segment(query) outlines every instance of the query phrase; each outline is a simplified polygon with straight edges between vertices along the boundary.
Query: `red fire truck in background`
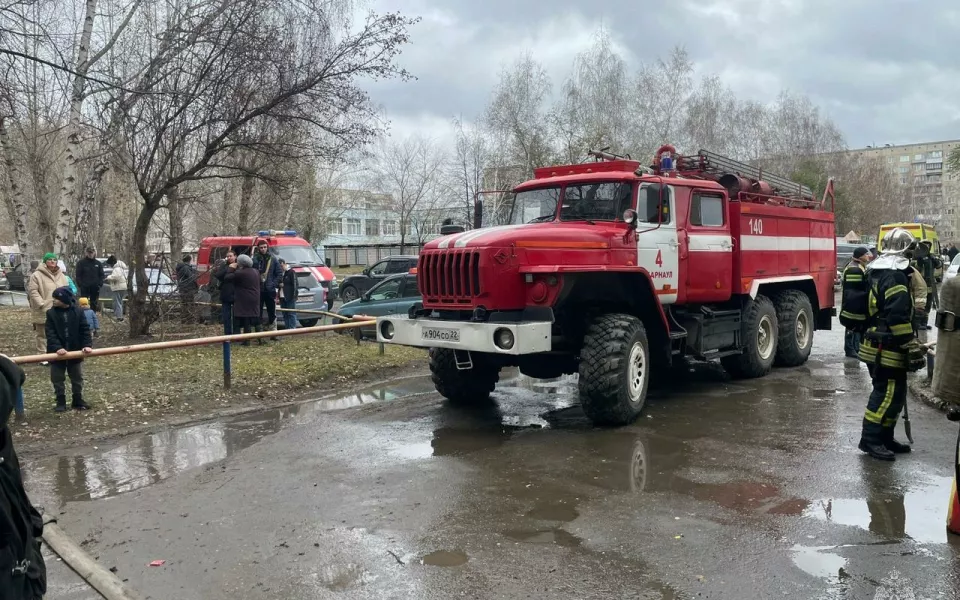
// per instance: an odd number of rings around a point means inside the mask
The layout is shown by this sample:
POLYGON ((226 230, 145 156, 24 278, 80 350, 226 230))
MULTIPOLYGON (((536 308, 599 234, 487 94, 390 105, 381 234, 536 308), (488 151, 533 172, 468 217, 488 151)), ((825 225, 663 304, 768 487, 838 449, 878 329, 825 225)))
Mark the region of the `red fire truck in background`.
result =
POLYGON ((378 318, 378 341, 430 348, 430 365, 436 389, 450 401, 467 403, 485 400, 496 386, 502 366, 517 366, 527 376, 544 379, 579 372, 579 393, 584 412, 596 423, 625 424, 638 417, 651 381, 668 375, 677 356, 718 361, 734 377, 763 377, 774 365, 797 366, 808 360, 815 329, 830 329, 834 300, 833 283, 836 265, 832 182, 819 200, 808 187, 704 150, 684 157, 668 144, 657 152, 652 167, 605 153, 592 153, 597 162, 540 168, 533 179, 516 187, 508 225, 475 229, 438 238, 425 246, 418 261, 418 284, 423 300, 407 315, 378 318))

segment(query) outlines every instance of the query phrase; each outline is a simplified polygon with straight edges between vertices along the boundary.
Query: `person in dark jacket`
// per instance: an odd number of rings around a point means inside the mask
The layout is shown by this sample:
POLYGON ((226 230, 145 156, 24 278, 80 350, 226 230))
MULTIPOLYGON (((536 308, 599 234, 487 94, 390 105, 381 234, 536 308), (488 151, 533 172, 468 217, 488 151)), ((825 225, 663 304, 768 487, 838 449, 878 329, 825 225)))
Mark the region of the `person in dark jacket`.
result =
POLYGON ((260 274, 262 284, 261 289, 261 303, 266 308, 267 318, 267 330, 276 331, 276 301, 277 291, 282 275, 282 270, 276 257, 269 252, 268 241, 260 240, 257 246, 257 253, 255 257, 256 267, 260 274))
MULTIPOLYGON (((282 276, 281 297, 281 308, 291 310, 296 308, 296 303, 299 293, 297 275, 287 264, 285 260, 281 258, 279 262, 283 272, 282 276)), ((297 329, 300 325, 295 312, 284 312, 283 317, 285 329, 297 329)))
POLYGON ((195 313, 196 302, 196 295, 199 288, 197 279, 198 275, 196 269, 191 263, 192 258, 188 255, 184 255, 181 262, 176 266, 177 284, 181 302, 181 321, 184 323, 192 323, 197 321, 197 317, 195 313))
MULTIPOLYGON (((47 342, 47 352, 62 355, 72 351, 91 352, 93 343, 90 330, 87 321, 72 292, 69 287, 59 287, 53 293, 53 308, 48 310, 45 327, 47 342)), ((82 398, 83 383, 82 366, 83 359, 58 360, 50 363, 51 380, 56 396, 56 412, 66 412, 65 380, 68 373, 71 381, 72 407, 77 410, 86 410, 90 408, 82 398)))
POLYGON ((98 313, 100 309, 98 303, 100 290, 104 283, 105 277, 103 266, 101 262, 96 259, 96 250, 92 247, 88 247, 85 252, 85 256, 77 262, 75 274, 75 282, 79 289, 79 295, 89 299, 91 309, 98 313))
POLYGON ((235 298, 235 284, 232 277, 229 281, 226 278, 228 274, 235 272, 238 266, 235 252, 231 250, 226 253, 225 262, 216 268, 213 274, 214 280, 218 282, 219 288, 219 298, 221 305, 221 318, 223 325, 225 335, 230 335, 234 332, 233 317, 233 310, 235 298))
POLYGON ((845 327, 844 348, 846 357, 853 358, 858 358, 861 337, 867 318, 867 306, 868 292, 866 280, 866 266, 873 257, 867 248, 859 247, 853 253, 853 258, 845 269, 842 275, 841 309, 840 320, 845 327))
POLYGON ((960 249, 957 248, 955 243, 951 243, 948 249, 947 254, 951 262, 955 259, 958 254, 960 254, 960 249))
MULTIPOLYGON (((237 328, 242 328, 243 333, 249 333, 254 330, 259 332, 263 330, 260 314, 261 308, 261 293, 262 283, 258 270, 254 268, 252 260, 248 255, 242 254, 237 259, 238 267, 225 276, 225 281, 231 281, 234 287, 234 316, 237 328)), ((266 344, 266 340, 260 338, 257 343, 261 345, 266 344)), ((249 341, 244 341, 241 345, 250 346, 249 341)))
POLYGON ((8 422, 16 400, 25 379, 24 371, 5 355, 0 354, 0 562, 5 568, 0 569, 0 596, 6 600, 40 600, 46 592, 46 569, 40 546, 43 524, 41 515, 31 503, 26 493, 18 460, 8 422))

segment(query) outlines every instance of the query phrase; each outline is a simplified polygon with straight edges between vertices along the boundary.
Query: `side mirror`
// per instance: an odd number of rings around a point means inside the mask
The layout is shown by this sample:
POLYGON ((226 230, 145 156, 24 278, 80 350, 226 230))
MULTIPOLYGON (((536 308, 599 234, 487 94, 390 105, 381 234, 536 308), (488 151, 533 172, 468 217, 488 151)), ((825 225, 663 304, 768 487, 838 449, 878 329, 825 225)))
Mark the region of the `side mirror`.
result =
POLYGON ((473 224, 473 229, 480 229, 482 226, 483 201, 478 198, 475 203, 474 207, 473 224))
POLYGON ((370 274, 370 269, 369 267, 365 267, 362 272, 363 275, 365 276, 369 276, 370 274))
POLYGON ((632 228, 636 228, 638 220, 638 215, 636 211, 632 209, 626 209, 623 214, 623 220, 626 224, 632 228))
POLYGON ((364 302, 370 301, 370 296, 369 292, 364 292, 360 297, 361 301, 364 302))

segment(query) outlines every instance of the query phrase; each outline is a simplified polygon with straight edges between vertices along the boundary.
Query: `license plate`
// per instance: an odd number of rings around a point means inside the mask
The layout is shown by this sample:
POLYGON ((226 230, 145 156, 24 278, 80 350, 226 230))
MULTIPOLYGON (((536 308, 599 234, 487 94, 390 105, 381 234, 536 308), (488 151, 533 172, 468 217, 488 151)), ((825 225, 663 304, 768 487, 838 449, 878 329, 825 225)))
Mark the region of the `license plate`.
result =
POLYGON ((421 330, 421 334, 422 340, 431 341, 460 342, 460 331, 457 329, 442 328, 434 327, 423 327, 421 330))
POLYGON ((311 293, 307 295, 299 295, 297 299, 297 304, 313 303, 314 297, 311 293))

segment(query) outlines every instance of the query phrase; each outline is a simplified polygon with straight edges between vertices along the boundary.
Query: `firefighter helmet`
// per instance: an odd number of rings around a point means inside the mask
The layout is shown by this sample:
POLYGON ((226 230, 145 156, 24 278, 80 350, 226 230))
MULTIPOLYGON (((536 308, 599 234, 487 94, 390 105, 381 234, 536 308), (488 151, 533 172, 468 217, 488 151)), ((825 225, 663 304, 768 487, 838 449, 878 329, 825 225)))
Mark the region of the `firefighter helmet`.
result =
POLYGON ((910 232, 903 228, 898 227, 886 233, 882 239, 880 256, 868 265, 868 270, 905 270, 909 267, 911 259, 917 247, 917 240, 910 232))

